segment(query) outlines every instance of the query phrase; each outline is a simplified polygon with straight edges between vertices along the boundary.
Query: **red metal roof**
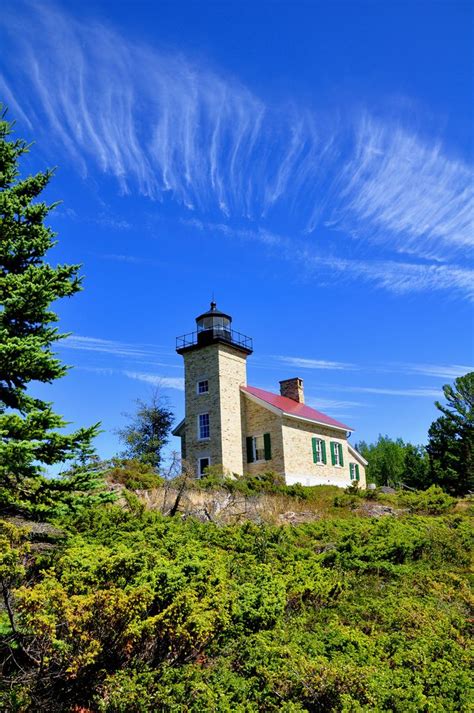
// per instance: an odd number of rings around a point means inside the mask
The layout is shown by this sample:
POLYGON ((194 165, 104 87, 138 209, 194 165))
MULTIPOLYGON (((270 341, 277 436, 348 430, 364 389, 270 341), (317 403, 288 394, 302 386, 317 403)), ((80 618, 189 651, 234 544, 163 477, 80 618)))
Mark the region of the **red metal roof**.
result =
POLYGON ((242 386, 241 389, 245 392, 280 410, 284 413, 330 426, 332 426, 349 431, 353 431, 354 429, 334 419, 329 416, 306 405, 289 398, 266 391, 255 387, 247 386, 242 386))

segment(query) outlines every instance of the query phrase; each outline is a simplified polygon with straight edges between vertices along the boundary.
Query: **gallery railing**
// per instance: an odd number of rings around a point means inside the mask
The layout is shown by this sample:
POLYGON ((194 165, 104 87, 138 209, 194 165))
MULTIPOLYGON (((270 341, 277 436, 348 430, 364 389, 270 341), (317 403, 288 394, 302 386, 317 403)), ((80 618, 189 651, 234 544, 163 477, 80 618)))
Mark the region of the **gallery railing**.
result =
POLYGON ((219 327, 215 327, 205 330, 192 332, 176 338, 176 350, 179 351, 197 345, 204 346, 215 341, 225 342, 253 352, 253 339, 236 331, 219 327))

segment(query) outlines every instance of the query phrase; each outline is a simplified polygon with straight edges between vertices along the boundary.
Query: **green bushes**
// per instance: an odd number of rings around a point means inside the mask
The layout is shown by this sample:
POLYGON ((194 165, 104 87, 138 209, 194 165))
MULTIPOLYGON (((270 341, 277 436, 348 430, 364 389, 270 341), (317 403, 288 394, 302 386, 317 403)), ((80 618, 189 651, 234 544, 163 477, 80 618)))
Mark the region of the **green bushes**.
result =
POLYGON ((130 490, 141 490, 157 488, 163 485, 164 479, 160 477, 152 466, 136 459, 114 459, 110 467, 106 472, 108 482, 120 484, 130 490))
POLYGON ((6 579, 7 568, 0 571, 11 592, 18 638, 6 627, 0 648, 4 660, 1 707, 6 710, 70 711, 72 705, 106 713, 168 711, 370 711, 467 711, 469 664, 467 617, 470 599, 467 576, 472 532, 465 514, 372 519, 356 517, 314 521, 300 526, 276 527, 251 523, 227 527, 108 506, 62 522, 69 535, 59 549, 43 553, 41 567, 24 557, 23 535, 9 531, 5 563, 17 561, 15 581, 6 579), (8 653, 16 645, 14 658, 8 653))
POLYGON ((404 505, 408 507, 411 512, 433 515, 438 515, 446 513, 452 510, 456 504, 457 500, 446 493, 438 486, 434 485, 425 491, 409 492, 405 492, 400 495, 400 502, 404 505))
POLYGON ((281 492, 286 490, 285 481, 284 477, 276 473, 270 471, 265 473, 255 475, 245 474, 241 476, 235 474, 231 477, 222 473, 222 468, 219 466, 210 466, 206 469, 204 477, 193 482, 194 486, 201 489, 210 490, 222 488, 234 493, 238 493, 249 496, 256 495, 263 493, 274 493, 281 492))

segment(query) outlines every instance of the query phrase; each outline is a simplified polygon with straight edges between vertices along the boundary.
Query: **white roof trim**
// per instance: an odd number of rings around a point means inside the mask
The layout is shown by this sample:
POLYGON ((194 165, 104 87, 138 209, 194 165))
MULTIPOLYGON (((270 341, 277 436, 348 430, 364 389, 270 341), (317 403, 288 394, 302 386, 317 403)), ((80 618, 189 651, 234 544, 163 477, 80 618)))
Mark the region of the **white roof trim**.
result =
POLYGON ((283 411, 283 410, 276 407, 257 396, 243 389, 242 391, 248 398, 272 412, 278 415, 318 425, 336 430, 342 431, 345 433, 352 432, 350 429, 337 426, 316 420, 303 417, 283 411))
POLYGON ((343 427, 338 426, 324 422, 299 416, 295 414, 292 414, 287 412, 283 412, 283 415, 286 417, 319 425, 331 429, 342 431, 345 433, 352 433, 351 429, 343 427))
POLYGON ((171 430, 172 435, 179 437, 180 437, 178 432, 182 429, 185 424, 185 419, 182 419, 172 431, 171 430))
POLYGON ((351 454, 365 466, 369 465, 368 464, 368 461, 354 448, 348 443, 348 449, 351 454))

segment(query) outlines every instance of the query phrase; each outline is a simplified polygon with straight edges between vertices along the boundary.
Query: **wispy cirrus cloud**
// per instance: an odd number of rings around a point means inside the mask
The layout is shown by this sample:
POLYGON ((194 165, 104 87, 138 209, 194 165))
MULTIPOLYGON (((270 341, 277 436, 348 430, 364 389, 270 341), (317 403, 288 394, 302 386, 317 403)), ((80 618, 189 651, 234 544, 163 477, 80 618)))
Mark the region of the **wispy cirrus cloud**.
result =
POLYGON ((464 297, 470 301, 474 301, 474 270, 456 264, 420 263, 392 260, 384 260, 370 259, 362 260, 323 256, 314 251, 305 250, 296 256, 302 263, 308 275, 322 273, 327 274, 327 269, 331 270, 331 279, 338 275, 343 279, 361 279, 375 286, 396 294, 404 294, 422 292, 434 292, 441 291, 464 297))
POLYGON ((452 365, 415 364, 414 364, 407 364, 403 365, 400 365, 400 371, 407 373, 418 374, 426 376, 443 378, 452 380, 474 371, 474 365, 460 365, 456 364, 452 365))
POLYGON ((442 256, 447 245, 451 251, 473 245, 474 194, 472 168, 461 160, 448 157, 439 141, 430 144, 393 122, 383 123, 365 115, 355 128, 355 151, 344 168, 339 203, 328 224, 347 230, 357 237, 368 238, 374 242, 385 243, 389 233, 391 247, 397 251, 428 257, 442 256))
POLYGON ((146 372, 138 372, 125 370, 123 373, 128 378, 141 381, 158 387, 174 389, 181 391, 184 391, 184 378, 163 376, 146 372))
POLYGON ((257 242, 277 249, 279 258, 296 264, 300 267, 299 279, 319 277, 324 280, 330 273, 332 282, 335 278, 348 281, 360 280, 395 294, 405 294, 421 292, 450 292, 452 296, 462 296, 470 301, 474 300, 474 271, 470 268, 455 264, 441 264, 437 262, 409 262, 398 258, 389 260, 372 258, 363 260, 324 254, 318 245, 307 246, 307 242, 296 237, 291 238, 262 229, 235 229, 228 226, 191 218, 186 224, 201 231, 214 232, 236 240, 257 242))
POLYGON ((78 366, 78 369, 89 372, 106 376, 120 376, 135 380, 141 381, 152 385, 159 388, 184 391, 184 379, 180 377, 171 377, 154 373, 137 371, 107 367, 78 366))
POLYGON ((354 370, 360 368, 355 365, 350 363, 325 360, 319 360, 307 358, 286 356, 277 356, 277 360, 296 367, 300 367, 306 369, 329 370, 354 370))
MULTIPOLYGON (((472 245, 473 186, 471 166, 448 151, 438 139, 424 135, 396 118, 374 119, 369 112, 347 112, 344 122, 290 103, 276 106, 222 72, 176 53, 165 53, 129 39, 101 23, 76 19, 47 4, 29 4, 27 13, 11 8, 0 20, 6 30, 3 74, 0 85, 16 114, 32 126, 44 126, 50 143, 65 151, 84 176, 96 171, 115 177, 123 194, 136 191, 157 201, 170 196, 195 214, 195 227, 203 226, 202 217, 217 209, 224 220, 214 228, 231 238, 257 240, 287 259, 297 259, 316 275, 328 268, 348 280, 361 280, 397 294, 421 291, 445 291, 473 299, 473 274, 464 265, 472 245), (351 236, 350 244, 374 245, 385 254, 372 260, 350 258, 344 248, 331 257, 321 247, 320 230, 324 228, 351 236), (273 215, 283 209, 294 227, 290 240, 269 229, 273 215), (14 98, 10 89, 13 78, 20 91, 14 98), (226 221, 240 221, 245 227, 231 228, 226 221), (415 261, 399 260, 399 254, 410 254, 415 261)), ((105 218, 110 228, 128 229, 128 221, 112 222, 105 218)))
POLYGON ((339 399, 322 398, 318 397, 316 398, 312 398, 306 399, 306 403, 314 408, 324 411, 326 409, 335 413, 348 410, 349 411, 353 410, 356 407, 366 407, 367 404, 355 401, 339 399))
POLYGON ((74 350, 104 354, 116 357, 121 357, 133 360, 139 360, 163 357, 172 353, 165 347, 157 345, 143 344, 137 344, 88 336, 72 335, 59 342, 57 346, 74 350))
POLYGON ((326 360, 321 360, 304 357, 278 355, 270 357, 265 357, 265 361, 268 365, 269 359, 275 359, 279 362, 285 363, 302 369, 315 370, 356 371, 368 371, 378 373, 393 373, 431 377, 451 380, 474 371, 474 366, 470 365, 448 364, 402 363, 372 363, 358 364, 326 360))
POLYGON ((385 395, 407 397, 417 397, 438 398, 442 396, 442 392, 441 389, 428 388, 401 388, 401 389, 385 387, 375 387, 353 386, 344 386, 339 389, 346 392, 363 393, 377 395, 385 395))

